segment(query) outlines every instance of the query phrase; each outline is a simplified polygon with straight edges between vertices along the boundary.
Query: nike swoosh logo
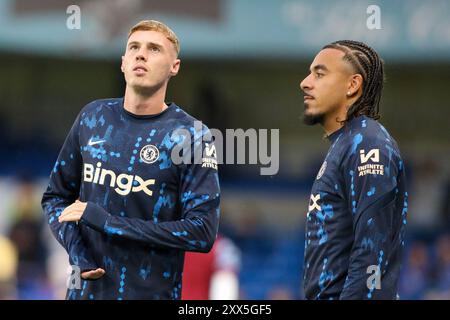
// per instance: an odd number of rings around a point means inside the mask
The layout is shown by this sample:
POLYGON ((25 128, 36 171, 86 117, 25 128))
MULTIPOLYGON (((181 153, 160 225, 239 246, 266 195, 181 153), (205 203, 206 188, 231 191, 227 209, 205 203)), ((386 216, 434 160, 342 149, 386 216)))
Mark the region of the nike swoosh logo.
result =
POLYGON ((107 140, 101 140, 93 141, 91 138, 88 142, 88 145, 91 146, 99 144, 104 142, 107 140))

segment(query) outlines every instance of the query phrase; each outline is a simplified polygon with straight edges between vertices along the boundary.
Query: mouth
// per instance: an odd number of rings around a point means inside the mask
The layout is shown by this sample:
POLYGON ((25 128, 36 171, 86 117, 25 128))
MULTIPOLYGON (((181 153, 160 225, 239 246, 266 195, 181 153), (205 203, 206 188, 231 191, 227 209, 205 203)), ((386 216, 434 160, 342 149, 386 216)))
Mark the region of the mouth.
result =
POLYGON ((146 74, 144 73, 148 72, 147 68, 141 65, 140 65, 133 67, 133 71, 138 74, 146 74))
POLYGON ((309 101, 315 99, 313 96, 309 95, 304 95, 304 101, 309 101))

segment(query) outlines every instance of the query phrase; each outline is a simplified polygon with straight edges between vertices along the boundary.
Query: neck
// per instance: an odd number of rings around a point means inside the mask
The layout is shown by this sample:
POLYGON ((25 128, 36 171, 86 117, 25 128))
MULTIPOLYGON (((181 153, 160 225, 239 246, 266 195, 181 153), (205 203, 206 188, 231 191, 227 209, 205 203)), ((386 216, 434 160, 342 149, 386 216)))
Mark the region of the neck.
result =
POLYGON ((134 89, 128 86, 127 86, 125 91, 124 102, 124 108, 129 112, 138 115, 151 115, 160 113, 169 107, 164 102, 165 98, 165 88, 161 88, 154 92, 149 93, 145 92, 138 92, 134 89))
POLYGON ((347 108, 343 107, 341 108, 331 114, 326 115, 322 124, 324 130, 326 135, 328 136, 335 132, 344 126, 341 123, 341 121, 345 120, 347 115, 347 108))
POLYGON ((341 106, 337 108, 331 113, 325 116, 322 126, 327 136, 331 135, 333 133, 343 127, 343 123, 342 125, 341 122, 347 119, 347 113, 349 108, 360 98, 361 94, 360 92, 355 96, 350 98, 343 102, 341 106))

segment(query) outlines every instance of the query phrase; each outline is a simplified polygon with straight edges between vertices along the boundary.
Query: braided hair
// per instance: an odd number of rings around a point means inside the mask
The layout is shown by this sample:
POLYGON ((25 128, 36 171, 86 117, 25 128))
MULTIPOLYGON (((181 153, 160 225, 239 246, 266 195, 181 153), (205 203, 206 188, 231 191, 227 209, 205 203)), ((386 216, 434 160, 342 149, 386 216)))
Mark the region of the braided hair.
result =
POLYGON ((380 111, 380 101, 383 87, 384 77, 384 69, 383 62, 376 51, 367 45, 361 42, 349 40, 341 40, 328 44, 321 49, 332 48, 342 51, 346 55, 342 58, 349 62, 357 72, 361 74, 363 78, 363 90, 362 94, 355 103, 351 105, 347 113, 347 119, 344 121, 348 121, 360 115, 365 115, 376 120, 380 118, 379 109, 380 111))

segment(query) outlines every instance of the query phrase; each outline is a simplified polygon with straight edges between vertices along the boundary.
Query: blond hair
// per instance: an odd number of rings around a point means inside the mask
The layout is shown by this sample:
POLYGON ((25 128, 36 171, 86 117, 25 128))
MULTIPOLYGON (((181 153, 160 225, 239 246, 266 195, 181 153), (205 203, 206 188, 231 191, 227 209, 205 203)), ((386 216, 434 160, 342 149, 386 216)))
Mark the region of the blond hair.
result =
POLYGON ((178 57, 180 50, 180 46, 179 41, 175 33, 165 24, 155 20, 143 20, 138 23, 129 30, 128 39, 135 31, 154 31, 162 33, 173 45, 175 49, 178 57))

